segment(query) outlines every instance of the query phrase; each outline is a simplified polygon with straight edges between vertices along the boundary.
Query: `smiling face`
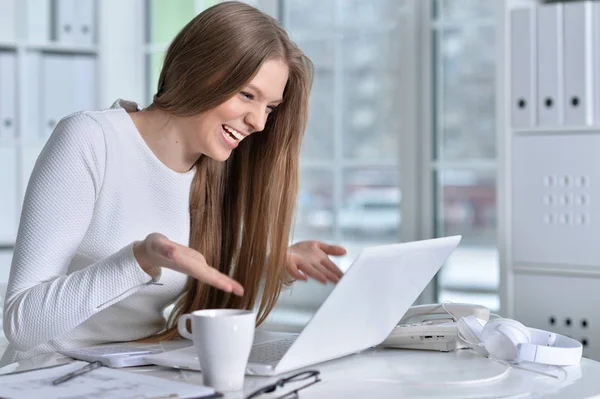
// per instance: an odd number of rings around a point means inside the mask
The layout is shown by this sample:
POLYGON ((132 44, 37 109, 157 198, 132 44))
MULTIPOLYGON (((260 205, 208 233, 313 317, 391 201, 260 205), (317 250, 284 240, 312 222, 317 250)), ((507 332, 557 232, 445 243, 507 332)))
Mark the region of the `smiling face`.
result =
POLYGON ((201 114, 189 118, 186 122, 186 131, 191 132, 188 143, 194 152, 203 154, 218 161, 224 161, 228 159, 232 150, 236 148, 241 141, 250 135, 263 130, 269 115, 282 101, 283 94, 288 78, 289 70, 287 65, 279 60, 267 60, 262 65, 253 79, 238 93, 220 105, 201 114))

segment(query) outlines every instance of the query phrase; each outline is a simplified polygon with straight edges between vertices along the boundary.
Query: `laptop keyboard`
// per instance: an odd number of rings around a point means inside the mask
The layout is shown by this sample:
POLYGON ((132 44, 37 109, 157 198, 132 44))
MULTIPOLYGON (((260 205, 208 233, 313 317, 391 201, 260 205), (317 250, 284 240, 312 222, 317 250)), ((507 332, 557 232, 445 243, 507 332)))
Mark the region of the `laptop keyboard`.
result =
POLYGON ((249 359, 249 363, 268 364, 274 363, 279 361, 295 341, 298 336, 291 336, 291 337, 275 341, 272 341, 253 345, 249 359))

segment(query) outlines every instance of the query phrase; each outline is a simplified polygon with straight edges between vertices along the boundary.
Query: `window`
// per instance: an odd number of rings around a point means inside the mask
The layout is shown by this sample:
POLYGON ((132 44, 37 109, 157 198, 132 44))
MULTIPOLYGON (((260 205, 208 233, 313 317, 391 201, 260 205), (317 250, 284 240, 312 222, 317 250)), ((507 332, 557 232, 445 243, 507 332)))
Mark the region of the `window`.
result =
MULTIPOLYGON (((309 121, 302 148, 299 204, 293 241, 316 239, 345 246, 349 254, 336 262, 345 271, 363 247, 400 241, 402 197, 400 187, 401 136, 405 133, 406 119, 402 109, 407 96, 403 88, 404 68, 406 64, 402 58, 406 36, 407 1, 383 0, 320 1, 316 0, 280 0, 281 21, 293 39, 315 64, 315 80, 311 96, 309 121)), ((303 326, 334 286, 310 281, 296 284, 290 293, 284 292, 272 317, 276 329, 280 324, 303 326)))
POLYGON ((206 8, 218 2, 209 0, 178 0, 177 6, 173 6, 173 3, 161 0, 147 0, 146 4, 147 20, 147 49, 146 53, 147 63, 147 91, 146 98, 149 104, 152 102, 153 95, 156 93, 158 81, 164 57, 164 54, 169 44, 178 32, 186 24, 196 15, 206 8))
POLYGON ((350 1, 282 0, 281 5, 282 22, 293 38, 315 64, 315 80, 311 97, 309 124, 305 135, 301 160, 300 200, 294 240, 318 239, 344 244, 350 254, 340 263, 345 269, 360 249, 370 244, 399 241, 401 207, 399 160, 402 120, 400 116, 400 82, 397 77, 401 70, 401 56, 402 40, 398 40, 404 3, 396 0, 356 0, 350 1))
MULTIPOLYGON (((393 0, 353 0, 351 5, 346 1, 280 0, 276 7, 272 4, 265 5, 272 9, 277 7, 283 23, 294 39, 314 62, 316 75, 311 98, 311 114, 304 142, 301 164, 301 184, 296 228, 294 240, 317 239, 343 243, 349 250, 348 262, 364 246, 371 243, 398 241, 400 222, 399 155, 399 139, 402 123, 398 109, 401 88, 397 76, 400 72, 400 58, 402 43, 398 39, 404 3, 393 0), (370 222, 374 216, 386 223, 370 222)), ((219 1, 211 0, 181 0, 175 7, 160 0, 147 0, 148 27, 147 32, 147 99, 149 103, 155 92, 165 50, 176 33, 196 14, 219 1)), ((267 0, 247 1, 262 7, 267 0)))
MULTIPOLYGON (((495 55, 495 17, 498 7, 495 0, 385 0, 258 0, 249 2, 278 16, 293 39, 308 54, 315 66, 315 80, 311 96, 310 116, 301 154, 300 190, 293 241, 318 239, 346 246, 349 254, 337 262, 344 271, 364 246, 435 236, 463 234, 463 242, 443 268, 437 279, 437 297, 427 299, 477 302, 496 310, 499 305, 497 293, 499 274, 496 246, 495 55), (419 128, 416 114, 424 112, 433 122, 433 146, 424 162, 416 146, 425 141, 426 131, 419 128), (424 77, 433 88, 431 109, 422 110, 418 74, 431 67, 432 73, 424 77), (414 33, 423 21, 430 22, 432 42, 428 44, 414 33), (430 65, 417 64, 421 49, 431 50, 430 65), (431 182, 436 186, 431 195, 416 186, 431 182), (432 229, 422 226, 430 223, 419 216, 421 212, 434 221, 432 229), (424 212, 416 208, 430 203, 432 208, 424 212), (423 7, 431 11, 427 15, 418 13, 423 7), (423 178, 424 174, 431 173, 431 178, 423 178)), ((148 100, 154 94, 164 51, 175 33, 196 14, 219 1, 180 0, 176 9, 159 0, 148 0, 148 100)), ((273 327, 293 324, 299 327, 307 321, 333 287, 310 282, 298 285, 282 295, 277 310, 271 319, 273 327)))
POLYGON ((495 37, 495 23, 496 13, 502 11, 495 0, 434 0, 432 27, 433 32, 434 126, 434 143, 432 163, 436 189, 435 208, 435 232, 437 236, 463 234, 462 243, 443 268, 438 277, 438 300, 479 303, 495 310, 499 308, 498 288, 499 270, 496 242, 496 204, 495 61, 496 52, 495 37))

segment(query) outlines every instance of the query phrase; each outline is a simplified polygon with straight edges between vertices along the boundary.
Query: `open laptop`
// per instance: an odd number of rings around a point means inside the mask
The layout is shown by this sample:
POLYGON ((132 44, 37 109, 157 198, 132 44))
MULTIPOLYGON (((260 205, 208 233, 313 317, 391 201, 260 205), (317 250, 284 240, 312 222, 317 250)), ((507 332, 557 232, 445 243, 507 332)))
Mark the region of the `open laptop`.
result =
MULTIPOLYGON (((300 334, 265 332, 257 331, 246 371, 250 375, 274 375, 358 352, 377 345, 384 341, 459 243, 461 235, 441 238, 366 248, 362 251, 300 334)), ((154 364, 168 367, 201 370, 194 346, 189 346, 181 349, 145 356, 146 360, 154 364)))

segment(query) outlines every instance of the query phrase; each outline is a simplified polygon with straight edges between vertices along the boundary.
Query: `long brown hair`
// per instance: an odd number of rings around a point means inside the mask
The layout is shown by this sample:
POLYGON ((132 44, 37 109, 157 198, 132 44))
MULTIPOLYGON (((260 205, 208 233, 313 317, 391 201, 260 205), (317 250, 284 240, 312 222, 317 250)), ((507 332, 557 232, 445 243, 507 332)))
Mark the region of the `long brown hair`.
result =
POLYGON ((243 297, 232 295, 190 278, 182 295, 177 301, 164 332, 154 336, 150 340, 170 339, 178 336, 176 323, 180 315, 202 308, 224 308, 253 309, 259 300, 257 324, 262 323, 273 308, 288 277, 284 267, 298 188, 298 167, 300 147, 308 116, 308 100, 313 77, 312 63, 292 41, 276 20, 249 5, 238 2, 224 2, 207 9, 192 20, 180 31, 168 48, 152 106, 178 116, 193 116, 213 108, 235 95, 251 80, 265 61, 272 59, 282 60, 289 66, 289 76, 284 92, 283 101, 269 117, 263 131, 244 139, 225 162, 218 162, 203 155, 196 163, 196 171, 191 190, 190 207, 190 246, 203 254, 209 264, 240 282, 246 291, 243 297))

